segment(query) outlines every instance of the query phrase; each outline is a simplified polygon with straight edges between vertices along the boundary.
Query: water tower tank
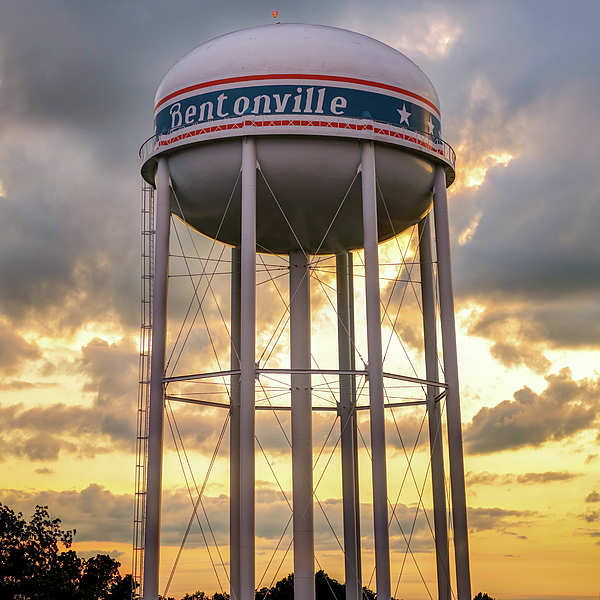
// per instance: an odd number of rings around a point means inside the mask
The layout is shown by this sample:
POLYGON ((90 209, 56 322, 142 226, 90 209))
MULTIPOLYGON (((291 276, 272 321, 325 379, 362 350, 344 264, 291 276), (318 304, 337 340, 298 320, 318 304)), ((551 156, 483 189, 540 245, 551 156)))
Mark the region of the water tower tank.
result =
POLYGON ((255 135, 260 174, 257 180, 257 250, 283 254, 301 247, 310 253, 326 254, 359 248, 363 245, 360 175, 360 140, 374 140, 375 146, 379 209, 378 234, 381 242, 417 223, 430 207, 435 165, 441 161, 447 168, 448 184, 454 177, 454 152, 441 139, 441 118, 438 97, 429 79, 415 64, 397 50, 364 35, 331 27, 300 24, 277 24, 228 33, 203 44, 179 60, 165 75, 156 94, 153 137, 142 147, 143 175, 153 185, 158 155, 168 154, 173 191, 172 210, 201 233, 231 245, 240 243, 240 174, 243 136, 255 135))

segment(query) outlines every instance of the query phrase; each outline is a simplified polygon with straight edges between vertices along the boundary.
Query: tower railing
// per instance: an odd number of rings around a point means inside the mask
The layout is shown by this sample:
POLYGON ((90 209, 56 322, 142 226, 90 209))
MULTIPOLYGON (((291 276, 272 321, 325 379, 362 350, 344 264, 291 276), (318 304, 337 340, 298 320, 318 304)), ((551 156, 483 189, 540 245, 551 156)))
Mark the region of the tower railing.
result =
POLYGON ((266 132, 274 128, 298 129, 314 126, 325 130, 341 130, 348 129, 354 132, 358 130, 370 131, 396 140, 401 139, 417 148, 439 156, 454 169, 456 161, 456 155, 454 149, 442 139, 430 133, 396 123, 380 120, 351 117, 320 116, 300 114, 257 115, 249 114, 225 117, 202 122, 182 125, 163 131, 152 136, 142 144, 139 153, 142 164, 154 154, 173 142, 172 136, 181 133, 181 139, 187 139, 205 134, 223 133, 230 130, 234 131, 252 125, 266 132))
POLYGON ((152 309, 154 286, 154 189, 143 180, 141 199, 141 318, 137 426, 135 479, 134 510, 133 553, 132 575, 135 589, 131 591, 134 598, 142 595, 143 569, 144 562, 148 443, 148 425, 150 390, 150 358, 152 327, 152 309))

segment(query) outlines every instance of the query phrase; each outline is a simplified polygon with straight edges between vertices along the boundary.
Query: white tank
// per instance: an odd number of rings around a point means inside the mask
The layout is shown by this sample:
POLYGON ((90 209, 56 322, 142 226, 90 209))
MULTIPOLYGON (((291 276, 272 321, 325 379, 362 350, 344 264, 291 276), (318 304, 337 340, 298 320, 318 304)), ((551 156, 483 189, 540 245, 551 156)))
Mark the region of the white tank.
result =
POLYGON ((153 184, 158 155, 168 155, 174 194, 171 209, 190 225, 207 236, 234 246, 240 242, 241 138, 251 135, 257 137, 257 155, 260 171, 257 178, 257 250, 284 254, 300 247, 311 253, 333 253, 362 247, 361 179, 359 173, 361 140, 374 140, 379 198, 379 240, 384 241, 419 221, 430 208, 435 163, 445 164, 448 184, 454 180, 454 152, 441 138, 441 117, 438 96, 426 75, 402 53, 372 38, 338 28, 299 24, 275 24, 231 33, 206 42, 179 60, 163 78, 155 98, 154 134, 141 149, 143 177, 153 184))

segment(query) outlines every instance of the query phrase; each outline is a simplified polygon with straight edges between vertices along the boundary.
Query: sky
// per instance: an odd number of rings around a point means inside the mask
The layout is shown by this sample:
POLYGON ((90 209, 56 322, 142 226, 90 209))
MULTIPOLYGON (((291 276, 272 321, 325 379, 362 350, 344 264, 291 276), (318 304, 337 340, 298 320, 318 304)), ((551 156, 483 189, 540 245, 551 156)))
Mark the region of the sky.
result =
MULTIPOLYGON (((503 600, 592 600, 600 591, 600 391, 600 236, 600 174, 597 143, 600 133, 600 5, 593 1, 444 1, 296 2, 173 0, 81 2, 74 0, 1 0, 0 15, 0 502, 31 516, 35 504, 44 504, 70 528, 77 528, 75 548, 84 556, 109 551, 130 572, 140 313, 140 186, 138 148, 151 135, 154 94, 164 74, 181 56, 207 40, 230 31, 273 22, 272 9, 282 22, 307 22, 350 29, 375 38, 406 54, 429 76, 441 100, 444 139, 457 151, 457 178, 449 194, 473 589, 503 600)), ((168 444, 165 456, 164 585, 190 515, 189 501, 175 451, 168 444)), ((176 408, 182 433, 199 473, 207 467, 226 416, 185 406, 176 408)), ((286 522, 285 501, 264 463, 259 471, 257 518, 261 557, 267 556, 286 522)), ((198 588, 211 593, 219 587, 203 555, 201 537, 195 529, 169 594, 179 597, 198 588)), ((221 449, 205 500, 218 538, 224 540, 227 526, 227 450, 221 449)), ((318 516, 317 549, 325 569, 338 579, 344 579, 326 521, 318 516)), ((416 410, 398 418, 423 473, 427 468, 426 442, 416 435, 423 416, 416 410)), ((282 466, 286 455, 283 434, 262 416, 257 429, 274 464, 282 466)), ((328 327, 326 287, 314 285, 315 347, 325 348, 328 327)), ((426 521, 416 520, 414 548, 432 590, 432 556, 426 521)), ((215 361, 205 340, 194 336, 179 368, 215 361)), ((409 555, 410 570, 397 598, 429 598, 409 555)), ((327 476, 319 494, 338 527, 339 501, 335 476, 327 476)), ((265 326, 276 324, 282 310, 259 291, 259 318, 265 326)), ((315 441, 332 450, 327 435, 332 423, 326 413, 315 418, 315 441)), ((421 356, 414 330, 407 324, 400 337, 416 361, 421 356)), ((397 504, 400 519, 410 523, 416 504, 415 494, 397 504)), ((225 281, 206 317, 219 325, 218 305, 227 305, 225 281)), ((392 540, 395 577, 404 553, 397 533, 392 540)), ((179 299, 176 282, 171 296, 176 317, 186 309, 179 299)), ((403 459, 398 441, 390 441, 390 457, 403 459)), ((215 338, 221 356, 228 347, 222 331, 215 338)), ((367 532, 370 507, 367 494, 362 505, 367 532)), ((389 245, 381 250, 384 258, 396 251, 389 245)), ((400 243, 415 246, 407 233, 400 243)), ((363 452, 361 474, 369 469, 363 452)))

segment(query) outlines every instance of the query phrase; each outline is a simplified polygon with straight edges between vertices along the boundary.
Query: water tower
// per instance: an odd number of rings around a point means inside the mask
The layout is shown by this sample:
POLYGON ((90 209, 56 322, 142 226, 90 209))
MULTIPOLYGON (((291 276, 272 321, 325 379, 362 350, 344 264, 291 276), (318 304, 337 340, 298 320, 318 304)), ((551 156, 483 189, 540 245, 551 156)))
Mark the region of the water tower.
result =
POLYGON ((316 369, 311 358, 311 267, 322 256, 335 254, 338 326, 336 367, 325 374, 338 377, 337 410, 341 425, 340 444, 346 587, 347 600, 357 600, 361 595, 359 510, 357 486, 356 413, 362 407, 369 415, 376 591, 380 600, 391 598, 387 455, 385 430, 387 381, 402 381, 421 386, 428 413, 439 599, 450 599, 450 575, 443 454, 440 436, 440 398, 446 402, 457 593, 459 600, 471 599, 464 475, 446 189, 454 181, 454 152, 442 139, 440 104, 431 82, 415 64, 393 48, 365 36, 337 28, 299 24, 276 24, 229 33, 205 43, 179 60, 164 77, 156 95, 153 136, 142 148, 142 176, 156 191, 152 331, 147 440, 147 483, 143 489, 144 557, 143 597, 148 600, 158 597, 165 384, 165 357, 170 221, 173 213, 201 234, 231 247, 231 365, 227 372, 189 375, 193 377, 224 376, 230 377, 230 561, 231 597, 237 600, 255 600, 255 399, 257 378, 268 370, 256 360, 256 280, 257 252, 289 257, 289 366, 278 371, 290 377, 294 578, 296 600, 314 599, 314 522, 313 518, 312 379, 326 371, 316 369), (426 374, 422 378, 383 371, 378 245, 419 224, 420 271, 426 374), (366 357, 363 369, 355 365, 352 253, 359 250, 364 260, 366 357), (438 374, 436 329, 442 333, 443 379, 438 374), (365 406, 357 406, 356 378, 365 377, 365 406), (434 213, 435 247, 432 242, 430 211, 434 213), (435 297, 439 298, 439 323, 436 316, 435 297))

